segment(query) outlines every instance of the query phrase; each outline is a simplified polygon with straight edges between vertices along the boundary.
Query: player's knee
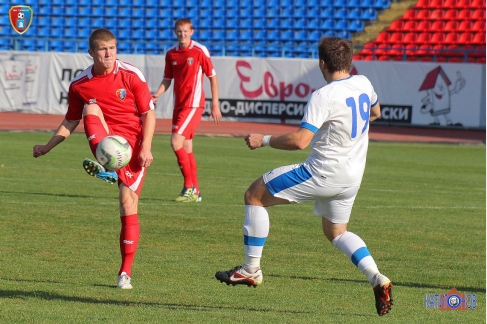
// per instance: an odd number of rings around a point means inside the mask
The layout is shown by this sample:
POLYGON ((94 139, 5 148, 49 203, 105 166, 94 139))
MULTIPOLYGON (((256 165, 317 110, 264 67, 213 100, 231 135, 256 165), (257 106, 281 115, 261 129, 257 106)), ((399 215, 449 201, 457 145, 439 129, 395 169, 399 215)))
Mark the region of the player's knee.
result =
POLYGON ((137 214, 137 206, 136 204, 132 202, 125 201, 120 203, 120 215, 124 216, 128 215, 137 214))
POLYGON ((184 147, 185 141, 185 137, 181 135, 173 133, 171 137, 171 139, 170 143, 173 150, 176 151, 184 147))
POLYGON ((177 142, 171 142, 171 149, 172 147, 173 151, 177 151, 183 148, 183 145, 177 142))
POLYGON ((348 225, 346 224, 341 224, 333 223, 326 218, 327 217, 322 217, 322 228, 324 234, 331 243, 334 239, 347 231, 348 225))
POLYGON ((258 191, 256 190, 251 186, 245 193, 244 196, 244 200, 246 205, 260 206, 264 205, 262 203, 262 198, 258 191))
POLYGON ((338 235, 334 235, 331 233, 324 232, 325 237, 326 237, 331 244, 333 241, 337 236, 338 235))
POLYGON ((248 188, 245 193, 244 196, 245 205, 253 205, 253 203, 255 200, 255 198, 253 196, 253 192, 251 188, 248 188))
POLYGON ((269 198, 268 196, 270 195, 262 177, 260 177, 252 183, 245 193, 244 197, 245 203, 246 205, 263 206, 263 202, 269 198))
POLYGON ((126 195, 121 195, 120 200, 120 214, 123 215, 127 215, 136 214, 137 212, 138 199, 132 195, 130 195, 124 194, 126 195))

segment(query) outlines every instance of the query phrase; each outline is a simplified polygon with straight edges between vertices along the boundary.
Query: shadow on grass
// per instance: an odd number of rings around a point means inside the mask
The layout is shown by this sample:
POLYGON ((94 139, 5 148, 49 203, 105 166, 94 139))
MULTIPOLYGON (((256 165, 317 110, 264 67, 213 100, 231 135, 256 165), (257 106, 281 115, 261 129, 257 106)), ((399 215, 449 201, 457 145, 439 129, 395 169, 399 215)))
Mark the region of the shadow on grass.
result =
MULTIPOLYGON (((0 190, 0 193, 5 194, 14 194, 31 195, 50 196, 55 197, 59 197, 80 198, 100 198, 99 196, 93 195, 83 195, 75 194, 77 195, 72 194, 60 193, 55 193, 35 192, 26 192, 12 191, 8 191, 0 190)), ((112 198, 118 200, 118 197, 112 198)), ((108 199, 105 197, 103 197, 103 199, 108 199)))
MULTIPOLYGON (((394 287, 399 287, 422 288, 426 288, 442 290, 450 290, 451 288, 455 288, 459 291, 463 293, 474 292, 483 293, 487 292, 485 288, 478 288, 462 286, 458 286, 452 287, 444 285, 434 285, 421 283, 401 282, 396 281, 392 280, 394 287)), ((362 284, 367 282, 367 280, 354 280, 350 279, 328 278, 309 277, 297 276, 285 276, 273 274, 267 274, 268 277, 283 278, 292 279, 307 280, 328 281, 347 282, 351 282, 358 283, 362 284)))
POLYGON ((257 312, 271 312, 287 314, 311 314, 311 312, 292 310, 261 309, 257 308, 240 306, 240 307, 234 305, 230 306, 215 306, 191 304, 163 303, 159 302, 146 302, 108 299, 102 300, 88 297, 68 296, 52 292, 38 291, 5 290, 0 290, 0 298, 31 298, 40 299, 48 301, 79 302, 77 303, 97 304, 132 307, 163 307, 169 309, 179 309, 201 311, 219 310, 223 309, 248 311, 257 312))
MULTIPOLYGON (((105 200, 110 199, 118 201, 118 196, 110 197, 105 196, 101 197, 98 195, 83 195, 77 194, 55 193, 37 192, 33 192, 23 191, 25 192, 0 190, 0 194, 19 194, 27 196, 28 195, 35 195, 53 197, 81 198, 86 198, 101 199, 105 200)), ((167 198, 151 198, 145 197, 140 199, 141 202, 148 201, 154 201, 168 203, 175 203, 173 204, 181 206, 182 204, 175 202, 175 197, 167 198)), ((116 185, 114 188, 116 189, 116 185)))

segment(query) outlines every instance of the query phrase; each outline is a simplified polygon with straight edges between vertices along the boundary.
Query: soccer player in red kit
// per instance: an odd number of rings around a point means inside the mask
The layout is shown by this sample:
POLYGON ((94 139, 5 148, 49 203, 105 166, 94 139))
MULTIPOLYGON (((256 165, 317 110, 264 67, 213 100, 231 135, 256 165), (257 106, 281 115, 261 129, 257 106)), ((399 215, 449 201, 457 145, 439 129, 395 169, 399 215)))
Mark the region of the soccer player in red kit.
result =
POLYGON ((201 197, 197 176, 197 166, 193 151, 193 145, 192 141, 204 111, 205 99, 203 88, 204 74, 209 78, 212 96, 212 107, 210 116, 217 125, 221 120, 221 113, 218 98, 218 83, 215 71, 207 48, 191 39, 194 32, 192 23, 189 19, 183 18, 176 21, 174 30, 179 42, 168 50, 165 57, 165 68, 163 81, 152 97, 155 104, 158 97, 166 91, 174 78, 174 108, 173 112, 171 145, 174 151, 184 179, 184 186, 182 192, 175 200, 181 202, 201 202, 201 197))
POLYGON ((119 206, 121 222, 120 247, 122 262, 118 275, 117 287, 123 289, 131 289, 131 270, 140 234, 138 215, 138 202, 147 169, 153 161, 151 149, 156 120, 152 97, 145 79, 140 70, 130 64, 119 61, 116 57, 116 38, 109 30, 101 28, 93 31, 89 39, 89 53, 94 63, 71 81, 68 94, 68 109, 64 119, 56 132, 47 144, 34 146, 32 155, 36 158, 46 154, 69 136, 83 119, 85 132, 93 155, 99 142, 108 135, 120 135, 128 140, 133 150, 132 158, 128 165, 115 172, 108 172, 95 160, 86 159, 83 163, 85 170, 91 175, 111 183, 118 181, 119 195, 119 206))

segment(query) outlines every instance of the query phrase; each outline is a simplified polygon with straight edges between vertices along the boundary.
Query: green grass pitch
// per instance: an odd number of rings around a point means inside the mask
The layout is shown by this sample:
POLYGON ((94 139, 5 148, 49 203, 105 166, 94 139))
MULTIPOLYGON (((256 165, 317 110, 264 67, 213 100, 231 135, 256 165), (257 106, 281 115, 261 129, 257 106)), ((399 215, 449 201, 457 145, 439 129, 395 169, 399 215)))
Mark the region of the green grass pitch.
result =
POLYGON ((114 289, 120 261, 118 244, 119 227, 117 188, 87 175, 82 168, 83 159, 91 156, 84 134, 76 133, 47 155, 36 159, 32 158, 32 145, 46 143, 53 134, 29 132, 0 132, 0 323, 378 323, 485 323, 486 171, 486 146, 390 143, 371 142, 365 176, 353 210, 349 229, 363 238, 382 272, 393 280, 395 304, 392 311, 381 319, 375 312, 373 293, 364 276, 342 253, 327 242, 321 231, 320 218, 313 216, 313 204, 269 207, 271 226, 262 261, 264 283, 256 289, 240 286, 227 286, 214 279, 214 272, 238 265, 243 261, 242 228, 244 214, 243 194, 253 180, 272 168, 305 160, 309 150, 288 152, 264 148, 250 152, 242 138, 198 137, 194 139, 203 203, 185 204, 172 202, 182 188, 182 178, 167 136, 155 136, 153 144, 154 163, 149 169, 140 201, 139 212, 142 233, 132 273, 134 289, 130 291, 114 289), (452 288, 477 297, 477 308, 463 311, 442 311, 424 308, 425 295, 446 293, 452 288))

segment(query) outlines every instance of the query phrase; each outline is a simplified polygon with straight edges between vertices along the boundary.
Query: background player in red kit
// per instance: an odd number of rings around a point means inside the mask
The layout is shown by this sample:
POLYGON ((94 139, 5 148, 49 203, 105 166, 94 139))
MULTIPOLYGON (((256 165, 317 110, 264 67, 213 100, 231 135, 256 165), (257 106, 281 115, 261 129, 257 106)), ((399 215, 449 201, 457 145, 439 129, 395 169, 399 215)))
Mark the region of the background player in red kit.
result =
POLYGON ((165 57, 165 68, 163 81, 153 97, 153 101, 157 103, 157 98, 166 91, 174 78, 174 109, 173 113, 171 145, 176 155, 178 163, 184 178, 184 187, 176 201, 183 202, 200 202, 201 198, 197 176, 197 166, 192 147, 192 141, 204 111, 205 99, 203 88, 204 74, 209 78, 212 96, 212 107, 210 115, 218 125, 221 120, 218 98, 218 83, 215 71, 207 48, 191 39, 194 32, 192 23, 189 19, 183 18, 176 21, 174 30, 179 42, 168 50, 165 57))
POLYGON ((120 247, 122 258, 122 262, 118 275, 117 287, 123 289, 131 289, 131 270, 140 234, 138 215, 138 200, 144 181, 146 170, 151 164, 153 160, 151 149, 156 120, 153 101, 146 81, 140 70, 133 66, 116 59, 116 38, 108 29, 96 29, 89 37, 89 53, 93 60, 93 64, 71 81, 68 96, 68 110, 57 131, 47 144, 33 146, 33 157, 38 157, 44 155, 67 138, 77 127, 81 119, 83 119, 85 131, 93 156, 99 142, 108 135, 121 135, 129 141, 133 149, 132 159, 128 165, 116 172, 107 172, 97 161, 86 159, 83 163, 84 168, 91 175, 111 183, 118 181, 121 219, 120 247))

